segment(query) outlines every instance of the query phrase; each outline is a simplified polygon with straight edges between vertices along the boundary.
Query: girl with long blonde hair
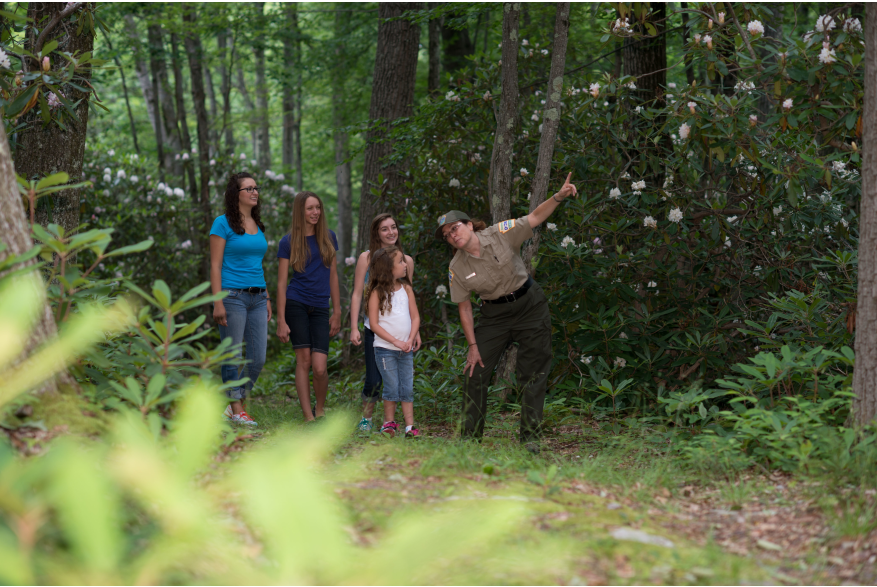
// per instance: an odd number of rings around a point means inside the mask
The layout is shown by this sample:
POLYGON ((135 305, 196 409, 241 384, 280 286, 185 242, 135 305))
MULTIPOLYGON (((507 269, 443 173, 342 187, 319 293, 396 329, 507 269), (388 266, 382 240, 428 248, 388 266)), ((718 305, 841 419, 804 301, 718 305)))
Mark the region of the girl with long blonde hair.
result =
POLYGON ((280 241, 277 256, 279 263, 278 279, 277 336, 284 342, 291 341, 296 355, 295 385, 305 420, 309 422, 323 416, 328 386, 327 364, 330 338, 339 332, 341 320, 339 284, 336 263, 337 239, 335 233, 328 228, 321 199, 312 192, 303 191, 295 195, 290 230, 280 241), (316 404, 312 407, 310 401, 310 373, 312 369, 316 404), (292 279, 288 282, 291 267, 292 279))

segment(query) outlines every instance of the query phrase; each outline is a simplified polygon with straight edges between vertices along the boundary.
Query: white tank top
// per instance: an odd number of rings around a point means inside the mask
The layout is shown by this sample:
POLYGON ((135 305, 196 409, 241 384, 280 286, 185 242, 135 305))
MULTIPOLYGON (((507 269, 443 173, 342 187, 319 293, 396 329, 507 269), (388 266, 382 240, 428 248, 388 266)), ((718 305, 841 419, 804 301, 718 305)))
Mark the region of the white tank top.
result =
MULTIPOLYGON (((412 324, 409 309, 409 301, 405 286, 403 286, 392 294, 391 303, 392 307, 389 313, 379 314, 379 325, 397 340, 406 341, 410 338, 412 324)), ((374 346, 394 350, 398 350, 398 348, 390 342, 386 341, 376 334, 374 341, 374 346)))

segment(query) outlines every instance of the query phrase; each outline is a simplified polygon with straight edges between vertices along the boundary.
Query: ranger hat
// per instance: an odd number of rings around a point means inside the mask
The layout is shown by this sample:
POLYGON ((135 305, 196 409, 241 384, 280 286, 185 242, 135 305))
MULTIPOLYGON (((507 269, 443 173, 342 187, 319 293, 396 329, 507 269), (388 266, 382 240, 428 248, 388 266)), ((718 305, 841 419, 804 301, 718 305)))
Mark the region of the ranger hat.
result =
POLYGON ((438 240, 444 240, 444 237, 442 233, 442 228, 444 225, 453 223, 459 221, 469 222, 471 220, 469 216, 463 212, 455 210, 452 210, 442 215, 438 219, 438 226, 435 232, 435 238, 438 240))

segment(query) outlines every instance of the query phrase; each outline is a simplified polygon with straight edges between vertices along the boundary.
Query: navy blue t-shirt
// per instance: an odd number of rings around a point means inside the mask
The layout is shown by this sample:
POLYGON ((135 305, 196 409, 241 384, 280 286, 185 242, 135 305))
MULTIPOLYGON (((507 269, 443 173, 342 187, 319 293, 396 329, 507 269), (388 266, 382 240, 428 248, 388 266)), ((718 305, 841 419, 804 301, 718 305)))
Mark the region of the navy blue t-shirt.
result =
MULTIPOLYGON (((286 298, 312 307, 329 307, 330 295, 330 268, 323 263, 315 236, 307 236, 307 242, 310 252, 310 256, 303 272, 297 272, 290 266, 292 273, 292 278, 287 288, 286 298)), ((279 242, 277 258, 290 259, 290 235, 286 234, 279 242)), ((338 250, 337 238, 334 232, 330 230, 330 236, 336 251, 338 250)))

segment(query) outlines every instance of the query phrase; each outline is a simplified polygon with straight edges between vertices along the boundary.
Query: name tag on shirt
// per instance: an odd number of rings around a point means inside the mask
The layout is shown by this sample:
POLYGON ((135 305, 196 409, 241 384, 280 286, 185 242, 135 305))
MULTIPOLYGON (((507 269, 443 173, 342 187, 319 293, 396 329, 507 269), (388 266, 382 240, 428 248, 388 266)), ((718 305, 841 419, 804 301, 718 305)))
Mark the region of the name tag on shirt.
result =
POLYGON ((476 276, 476 273, 474 272, 470 274, 471 275, 466 276, 466 279, 472 278, 472 277, 476 276))

